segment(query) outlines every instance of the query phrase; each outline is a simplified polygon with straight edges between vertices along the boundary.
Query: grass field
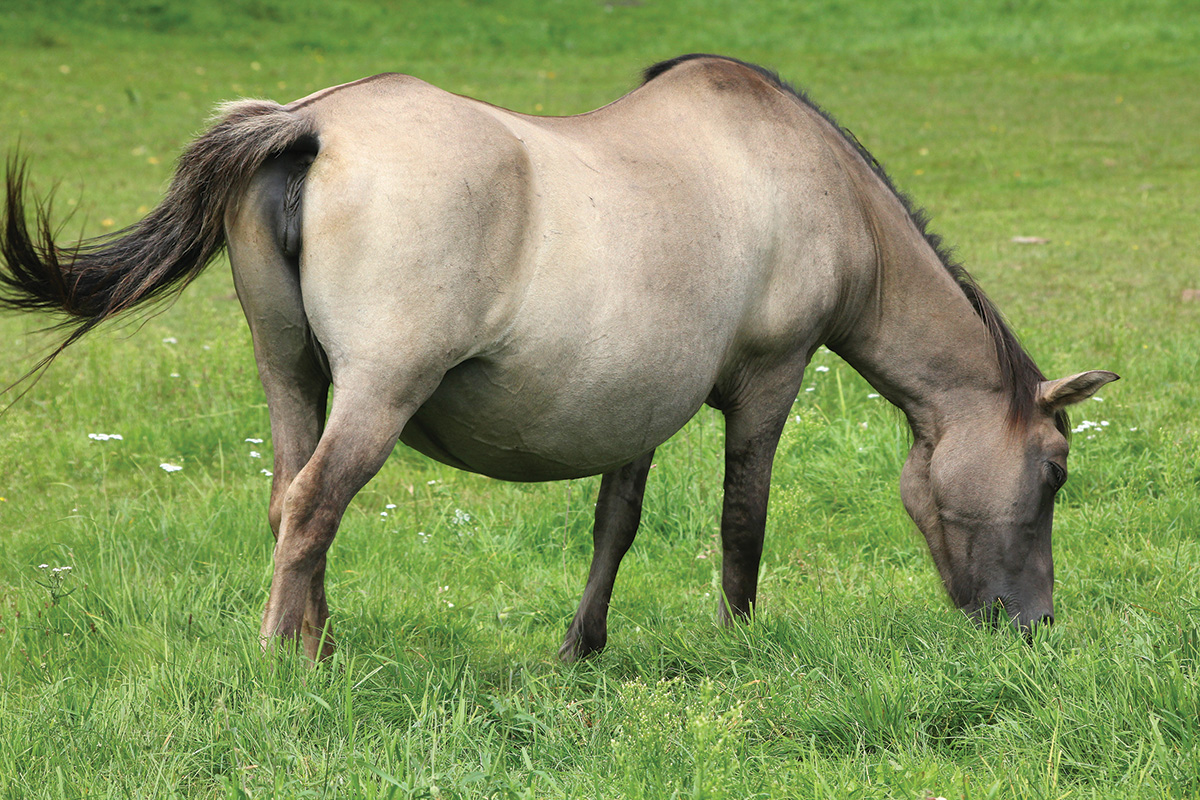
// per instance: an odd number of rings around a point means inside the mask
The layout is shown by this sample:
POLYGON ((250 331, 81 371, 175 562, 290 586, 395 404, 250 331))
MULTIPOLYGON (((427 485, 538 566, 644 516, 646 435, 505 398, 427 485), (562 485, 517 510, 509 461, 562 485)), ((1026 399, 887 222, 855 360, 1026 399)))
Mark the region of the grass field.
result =
MULTIPOLYGON (((66 353, 0 420, 0 797, 314 797, 1147 798, 1200 796, 1200 308, 1196 225, 1200 215, 1200 7, 1189 0, 754 4, 730 0, 393 3, 248 0, 231 11, 206 3, 9 0, 0 21, 0 144, 28 155, 37 192, 53 191, 63 237, 100 234, 130 223, 158 201, 175 157, 220 99, 263 95, 282 101, 379 71, 400 71, 518 110, 559 115, 593 109, 633 87, 642 66, 687 51, 719 52, 766 64, 807 89, 862 140, 916 199, 1009 318, 1047 375, 1105 367, 1124 377, 1073 414, 1072 476, 1056 508, 1056 624, 1031 645, 976 629, 951 607, 895 488, 909 439, 902 418, 830 352, 818 352, 779 452, 756 622, 725 631, 715 626, 722 435, 719 416, 705 411, 657 453, 640 537, 624 564, 612 605, 609 648, 599 659, 566 667, 554 655, 586 577, 596 479, 544 485, 507 485, 442 467, 401 448, 350 507, 331 553, 329 588, 340 652, 319 669, 260 655, 256 629, 271 575, 266 512, 270 441, 264 402, 227 267, 220 261, 162 314, 100 331, 66 353)), ((0 316, 0 382, 15 381, 58 340, 39 318, 0 316)))

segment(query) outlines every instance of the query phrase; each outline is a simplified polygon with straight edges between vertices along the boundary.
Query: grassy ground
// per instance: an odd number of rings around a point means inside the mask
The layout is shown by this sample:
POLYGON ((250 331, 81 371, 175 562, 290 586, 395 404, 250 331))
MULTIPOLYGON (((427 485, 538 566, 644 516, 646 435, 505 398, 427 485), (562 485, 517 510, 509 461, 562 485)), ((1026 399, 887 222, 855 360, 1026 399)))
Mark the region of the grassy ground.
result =
MULTIPOLYGON (((350 508, 332 553, 330 588, 341 651, 315 671, 259 656, 255 632, 271 569, 265 506, 270 447, 265 409, 228 271, 216 265, 162 315, 99 333, 70 352, 0 420, 0 797, 399 797, 1193 797, 1200 793, 1200 415, 1193 385, 1200 368, 1200 306, 1195 234, 1200 184, 1194 125, 1200 116, 1200 19, 1192 2, 813 3, 777 8, 742 2, 403 3, 387 9, 353 1, 255 0, 233 11, 199 3, 13 2, 0 20, 0 138, 29 155, 38 191, 54 188, 68 237, 127 225, 157 201, 175 155, 216 101, 246 94, 288 100, 330 84, 392 69, 528 112, 576 113, 630 89, 641 66, 686 51, 720 51, 775 67, 836 113, 923 204, 1050 375, 1107 367, 1125 377, 1077 412, 1071 476, 1056 513, 1057 625, 1032 646, 976 630, 950 608, 895 488, 907 441, 901 418, 831 353, 819 353, 780 451, 756 623, 725 632, 714 627, 721 436, 719 418, 704 412, 657 455, 642 532, 616 586, 609 652, 591 663, 563 668, 553 657, 586 575, 595 480, 533 486, 493 483, 399 451, 350 508)), ((0 380, 17 379, 56 339, 34 331, 44 320, 0 317, 0 380)))

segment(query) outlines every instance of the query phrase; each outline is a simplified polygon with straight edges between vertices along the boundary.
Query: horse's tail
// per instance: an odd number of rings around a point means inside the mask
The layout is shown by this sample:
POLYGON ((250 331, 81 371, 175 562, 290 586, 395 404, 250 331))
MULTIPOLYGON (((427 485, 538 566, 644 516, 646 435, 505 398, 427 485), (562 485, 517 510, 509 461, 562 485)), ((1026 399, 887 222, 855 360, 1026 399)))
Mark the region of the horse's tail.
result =
POLYGON ((47 202, 33 201, 34 229, 31 233, 27 215, 25 163, 10 157, 6 178, 6 204, 0 219, 0 308, 58 312, 68 317, 60 325, 74 329, 62 344, 38 366, 46 364, 77 339, 108 318, 143 303, 183 289, 218 254, 225 244, 224 216, 231 204, 237 203, 251 176, 267 159, 298 147, 316 149, 316 129, 311 119, 268 101, 246 100, 227 104, 219 110, 216 124, 192 143, 181 157, 165 199, 142 220, 121 231, 62 247, 54 243, 47 202))

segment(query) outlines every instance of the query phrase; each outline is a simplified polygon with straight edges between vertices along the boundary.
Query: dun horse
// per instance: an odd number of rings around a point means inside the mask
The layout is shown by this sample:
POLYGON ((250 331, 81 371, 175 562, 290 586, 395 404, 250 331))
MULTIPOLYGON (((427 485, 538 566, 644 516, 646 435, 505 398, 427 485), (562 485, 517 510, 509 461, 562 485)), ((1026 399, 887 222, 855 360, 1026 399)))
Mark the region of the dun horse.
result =
POLYGON ((651 66, 640 89, 595 112, 564 118, 531 117, 444 92, 410 76, 386 74, 321 91, 285 106, 265 101, 237 101, 184 152, 165 200, 141 221, 115 235, 63 248, 54 244, 45 206, 36 205, 34 229, 28 228, 24 168, 10 164, 2 246, 6 306, 60 312, 78 322, 64 347, 105 319, 184 286, 226 245, 268 404, 276 459, 269 511, 276 563, 261 630, 264 642, 299 639, 314 659, 327 654, 326 555, 348 503, 381 466, 398 440, 446 464, 506 480, 543 481, 602 474, 594 528, 594 555, 582 600, 559 653, 570 661, 606 645, 608 605, 620 561, 635 537, 652 453, 706 403, 723 412, 726 427, 720 619, 746 617, 754 608, 773 456, 810 356, 825 343, 906 414, 914 440, 899 482, 904 505, 923 533, 950 597, 965 613, 990 620, 1000 605, 1024 631, 1053 618, 1051 528, 1054 497, 1068 475, 1065 406, 1084 400, 1117 375, 1096 370, 1047 381, 985 297, 865 149, 808 99, 760 67, 721 57, 689 55, 651 66))

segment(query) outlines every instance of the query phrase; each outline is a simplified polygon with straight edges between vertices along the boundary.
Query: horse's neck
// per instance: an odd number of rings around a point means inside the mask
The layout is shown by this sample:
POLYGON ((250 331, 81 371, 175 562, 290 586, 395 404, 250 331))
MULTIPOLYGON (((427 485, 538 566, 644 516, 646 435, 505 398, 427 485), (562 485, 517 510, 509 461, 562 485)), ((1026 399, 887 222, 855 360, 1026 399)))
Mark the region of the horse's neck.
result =
POLYGON ((837 327, 843 333, 828 345, 862 374, 880 393, 904 411, 917 436, 934 436, 951 420, 974 416, 996 406, 1002 383, 993 338, 967 298, 934 249, 907 218, 891 214, 884 221, 875 221, 878 262, 843 306, 847 314, 837 327))

